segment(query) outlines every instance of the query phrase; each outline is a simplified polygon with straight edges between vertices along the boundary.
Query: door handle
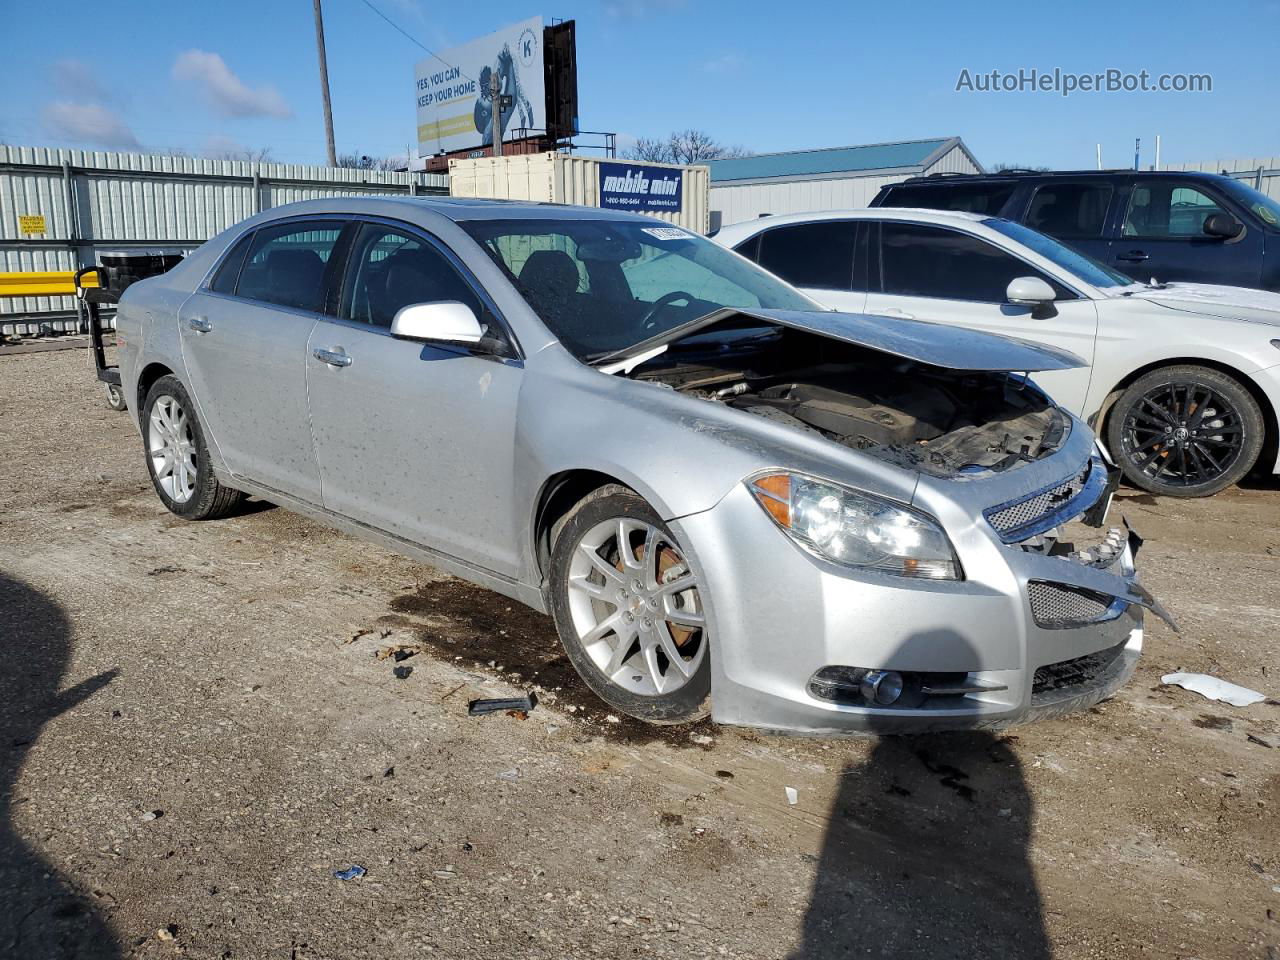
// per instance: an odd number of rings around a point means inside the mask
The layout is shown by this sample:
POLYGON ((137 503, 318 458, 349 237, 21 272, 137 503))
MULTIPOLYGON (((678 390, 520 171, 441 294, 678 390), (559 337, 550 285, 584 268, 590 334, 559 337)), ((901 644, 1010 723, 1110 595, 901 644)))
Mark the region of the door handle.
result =
POLYGON ((209 333, 213 328, 212 324, 206 317, 198 316, 194 316, 187 319, 187 323, 190 328, 199 333, 209 333))
POLYGON ((313 350, 313 355, 319 360, 329 365, 336 367, 345 367, 350 366, 352 362, 352 358, 343 352, 333 351, 321 348, 317 348, 313 350))
POLYGON ((1142 251, 1138 250, 1133 250, 1126 253, 1118 254, 1116 258, 1117 260, 1129 262, 1141 262, 1149 259, 1149 255, 1142 251))

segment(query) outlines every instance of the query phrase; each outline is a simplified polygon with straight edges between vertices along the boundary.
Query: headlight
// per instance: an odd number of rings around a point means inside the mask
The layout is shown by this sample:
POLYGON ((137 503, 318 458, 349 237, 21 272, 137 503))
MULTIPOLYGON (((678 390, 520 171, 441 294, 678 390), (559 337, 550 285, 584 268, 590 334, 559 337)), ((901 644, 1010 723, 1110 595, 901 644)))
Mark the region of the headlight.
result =
POLYGON ((792 473, 774 473, 751 478, 747 484, 753 495, 778 526, 799 543, 824 558, 846 566, 921 579, 961 579, 960 565, 945 533, 932 518, 887 500, 804 475, 792 473))

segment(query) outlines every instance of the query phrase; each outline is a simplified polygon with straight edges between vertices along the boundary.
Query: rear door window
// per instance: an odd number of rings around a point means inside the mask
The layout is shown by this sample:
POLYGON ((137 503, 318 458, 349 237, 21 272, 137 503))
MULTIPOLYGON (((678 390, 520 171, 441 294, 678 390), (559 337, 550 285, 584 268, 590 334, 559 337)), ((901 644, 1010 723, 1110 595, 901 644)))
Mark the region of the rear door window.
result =
POLYGON ((854 221, 819 221, 778 227, 765 231, 761 236, 757 261, 761 266, 795 286, 846 291, 853 289, 854 253, 857 225, 854 221))
POLYGON ((1024 225, 1059 239, 1090 239, 1102 236, 1114 186, 1108 183, 1062 183, 1052 182, 1039 186, 1033 195, 1024 225))
POLYGON ((1023 277, 1037 277, 1050 284, 1061 297, 1071 295, 1062 286, 1030 265, 985 240, 954 230, 924 225, 884 221, 881 225, 881 267, 882 289, 885 294, 990 303, 1005 303, 1009 281, 1023 277))
POLYGON ((945 182, 932 185, 905 185, 892 187, 882 205, 888 207, 910 207, 998 215, 1012 196, 1017 186, 1014 182, 979 183, 945 182))
POLYGON ((1204 222, 1210 215, 1225 212, 1212 197, 1194 187, 1168 180, 1150 181, 1139 180, 1134 184, 1123 226, 1123 235, 1129 237, 1170 238, 1204 236, 1203 229, 1204 222))
POLYGON ((213 292, 225 294, 234 294, 236 286, 246 254, 253 237, 253 232, 251 231, 236 243, 230 252, 224 259, 213 279, 210 288, 213 292))
POLYGON ((255 232, 236 290, 237 296, 282 306, 310 311, 320 311, 323 301, 326 267, 344 224, 336 221, 287 222, 264 227, 255 232))

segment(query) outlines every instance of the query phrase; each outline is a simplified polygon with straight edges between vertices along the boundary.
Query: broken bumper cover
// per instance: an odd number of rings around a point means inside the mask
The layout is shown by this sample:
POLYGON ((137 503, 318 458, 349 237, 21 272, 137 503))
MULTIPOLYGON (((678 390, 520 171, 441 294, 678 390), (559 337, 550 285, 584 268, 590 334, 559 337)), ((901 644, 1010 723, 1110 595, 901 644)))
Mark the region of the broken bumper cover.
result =
POLYGON ((682 541, 700 545, 696 561, 709 587, 709 611, 716 639, 712 663, 712 716, 716 721, 807 734, 901 733, 998 727, 1082 709, 1109 696, 1132 675, 1142 648, 1144 607, 1168 617, 1136 579, 1132 560, 1140 539, 1122 536, 1103 564, 1044 554, 1003 542, 979 521, 954 540, 967 579, 956 581, 914 580, 853 570, 827 562, 799 548, 780 533, 743 486, 710 510, 675 521, 682 541), (858 695, 859 679, 892 671, 905 693, 893 704, 878 705, 866 691, 858 695))

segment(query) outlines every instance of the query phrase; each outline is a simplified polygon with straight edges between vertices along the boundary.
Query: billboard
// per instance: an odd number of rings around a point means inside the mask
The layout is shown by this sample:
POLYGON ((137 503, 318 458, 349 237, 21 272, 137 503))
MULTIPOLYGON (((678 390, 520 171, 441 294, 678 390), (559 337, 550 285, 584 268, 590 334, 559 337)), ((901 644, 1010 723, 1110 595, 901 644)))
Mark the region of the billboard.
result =
POLYGON ((418 62, 415 68, 415 89, 419 156, 479 148, 493 144, 495 110, 490 98, 490 77, 496 73, 501 83, 501 96, 510 98, 505 109, 498 112, 498 127, 507 138, 522 127, 541 132, 546 126, 546 104, 544 80, 543 18, 535 17, 506 27, 485 37, 418 62))

